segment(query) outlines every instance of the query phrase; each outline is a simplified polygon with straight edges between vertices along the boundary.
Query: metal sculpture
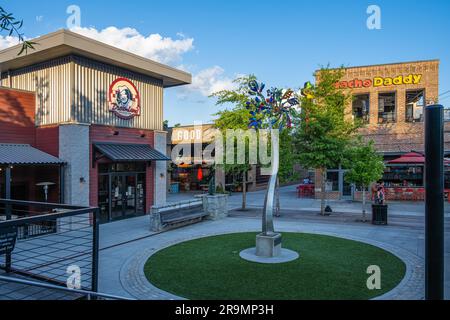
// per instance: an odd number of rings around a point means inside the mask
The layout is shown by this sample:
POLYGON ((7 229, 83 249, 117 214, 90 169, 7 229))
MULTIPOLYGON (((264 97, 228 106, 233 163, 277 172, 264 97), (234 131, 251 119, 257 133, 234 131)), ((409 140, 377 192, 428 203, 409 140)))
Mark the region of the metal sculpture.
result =
POLYGON ((292 120, 299 102, 292 89, 271 88, 266 91, 266 97, 263 93, 266 84, 253 80, 249 82, 248 99, 246 106, 251 115, 249 128, 260 129, 269 129, 271 132, 271 142, 272 170, 271 175, 266 193, 262 221, 262 234, 266 236, 270 236, 274 234, 273 217, 274 199, 278 173, 279 169, 279 141, 278 136, 272 133, 273 129, 281 131, 285 128, 292 128, 292 120))

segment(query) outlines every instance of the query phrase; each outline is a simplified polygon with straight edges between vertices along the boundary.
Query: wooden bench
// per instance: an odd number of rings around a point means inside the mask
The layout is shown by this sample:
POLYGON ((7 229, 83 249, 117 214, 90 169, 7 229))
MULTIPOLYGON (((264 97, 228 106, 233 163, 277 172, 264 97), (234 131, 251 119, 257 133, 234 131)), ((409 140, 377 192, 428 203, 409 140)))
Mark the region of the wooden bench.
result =
POLYGON ((196 199, 194 200, 184 201, 176 203, 167 204, 162 206, 153 206, 151 212, 151 230, 157 232, 166 230, 176 228, 201 221, 209 215, 208 213, 204 212, 203 202, 202 199, 196 199))

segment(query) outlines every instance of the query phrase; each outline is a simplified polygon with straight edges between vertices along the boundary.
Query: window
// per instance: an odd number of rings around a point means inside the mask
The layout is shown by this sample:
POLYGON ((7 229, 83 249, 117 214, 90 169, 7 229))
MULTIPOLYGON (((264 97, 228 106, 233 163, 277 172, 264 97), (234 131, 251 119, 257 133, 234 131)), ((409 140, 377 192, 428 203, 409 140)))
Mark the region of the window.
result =
POLYGON ((396 95, 395 91, 390 93, 380 93, 378 96, 378 122, 381 123, 389 123, 396 122, 396 95))
POLYGON ((332 189, 328 191, 339 191, 339 172, 337 171, 328 171, 327 174, 327 183, 329 183, 331 188, 332 189))
POLYGON ((406 94, 406 122, 423 122, 424 97, 424 90, 415 90, 413 91, 407 91, 406 94))
POLYGON ((450 121, 450 108, 446 107, 444 107, 444 121, 450 121))
POLYGON ((352 107, 353 117, 354 119, 358 119, 364 123, 368 123, 370 114, 369 113, 369 107, 370 95, 368 94, 360 94, 362 95, 357 95, 353 96, 353 103, 352 107))

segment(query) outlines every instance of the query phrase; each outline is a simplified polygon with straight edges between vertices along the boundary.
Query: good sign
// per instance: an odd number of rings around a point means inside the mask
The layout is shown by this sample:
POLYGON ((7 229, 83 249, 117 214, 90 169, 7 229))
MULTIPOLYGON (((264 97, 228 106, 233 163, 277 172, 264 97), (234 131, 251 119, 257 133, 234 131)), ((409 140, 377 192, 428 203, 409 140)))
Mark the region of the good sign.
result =
POLYGON ((348 81, 340 81, 335 84, 336 88, 340 89, 351 88, 359 88, 376 87, 398 85, 415 84, 419 84, 421 80, 422 76, 421 74, 411 74, 406 76, 401 75, 394 77, 375 77, 372 79, 366 79, 362 80, 360 79, 356 79, 348 81))

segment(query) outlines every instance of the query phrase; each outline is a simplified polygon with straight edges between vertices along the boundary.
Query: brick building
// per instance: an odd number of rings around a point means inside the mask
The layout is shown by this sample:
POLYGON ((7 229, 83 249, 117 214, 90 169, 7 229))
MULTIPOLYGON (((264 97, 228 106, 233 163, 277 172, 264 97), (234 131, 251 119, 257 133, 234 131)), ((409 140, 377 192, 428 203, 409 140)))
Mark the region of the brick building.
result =
MULTIPOLYGON (((387 167, 383 180, 386 185, 387 199, 406 200, 423 198, 422 192, 423 186, 423 164, 418 163, 399 165, 390 165, 390 161, 413 151, 420 154, 424 152, 424 106, 438 102, 439 92, 439 60, 418 61, 346 68, 341 81, 335 85, 341 89, 350 92, 353 96, 353 100, 348 106, 348 115, 355 119, 359 119, 366 124, 360 131, 365 138, 374 140, 376 149, 384 156, 387 167), (408 196, 399 196, 395 194, 406 190, 401 190, 403 187, 407 189, 408 196)), ((345 181, 345 168, 340 167, 328 170, 327 175, 329 197, 336 199, 357 199, 361 197, 361 193, 356 188, 345 181)), ((445 154, 450 154, 450 137, 448 131, 450 123, 445 123, 445 154)), ((316 185, 320 185, 320 175, 316 173, 316 185)), ((320 190, 316 190, 316 197, 320 197, 320 190)))
POLYGON ((163 127, 163 92, 165 88, 191 83, 191 75, 184 72, 65 30, 61 30, 35 39, 37 45, 25 55, 18 56, 20 45, 0 51, 0 198, 9 198, 66 203, 83 206, 99 206, 101 210, 101 220, 108 221, 124 217, 148 213, 152 205, 165 202, 166 190, 166 133, 163 127))

